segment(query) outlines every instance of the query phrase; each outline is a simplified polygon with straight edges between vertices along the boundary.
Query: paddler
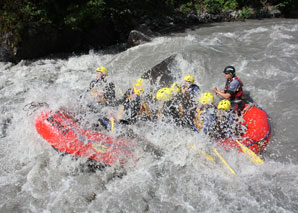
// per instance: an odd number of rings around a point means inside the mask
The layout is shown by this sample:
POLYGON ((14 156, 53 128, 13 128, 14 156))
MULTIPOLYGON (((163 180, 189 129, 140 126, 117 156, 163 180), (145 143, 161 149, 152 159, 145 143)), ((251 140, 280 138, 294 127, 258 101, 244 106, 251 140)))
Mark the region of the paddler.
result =
POLYGON ((183 95, 183 106, 184 110, 187 110, 191 108, 195 105, 196 99, 199 95, 200 91, 200 87, 198 85, 194 83, 195 82, 194 77, 194 76, 189 74, 184 77, 184 83, 181 91, 183 95))
POLYGON ((181 92, 181 88, 180 84, 176 83, 173 83, 171 87, 172 88, 162 88, 158 90, 156 94, 156 98, 158 107, 155 114, 155 118, 159 120, 166 121, 170 121, 168 122, 174 121, 175 124, 179 126, 183 125, 183 112, 181 104, 181 100, 180 96, 181 92))
POLYGON ((225 86, 224 90, 219 91, 216 87, 212 87, 213 92, 217 95, 221 96, 221 97, 230 101, 232 110, 234 110, 240 116, 241 112, 245 105, 243 93, 243 84, 241 80, 236 76, 235 69, 233 66, 226 66, 223 72, 225 76, 226 80, 225 86))
POLYGON ((217 111, 216 116, 217 114, 217 120, 215 129, 212 135, 213 137, 218 139, 221 138, 227 138, 229 137, 229 133, 232 132, 234 133, 235 126, 235 118, 236 114, 232 112, 231 107, 231 103, 228 99, 224 99, 220 101, 217 106, 217 111))
POLYGON ((108 76, 109 73, 106 67, 102 66, 96 68, 97 76, 96 74, 96 79, 90 82, 90 85, 89 90, 91 91, 91 95, 98 100, 98 102, 102 104, 107 105, 113 106, 115 103, 115 86, 113 82, 109 81, 108 76))
POLYGON ((212 93, 208 92, 206 92, 201 95, 199 99, 200 105, 197 106, 192 109, 186 114, 185 113, 185 118, 190 126, 192 128, 199 132, 199 131, 203 131, 206 134, 211 136, 213 131, 214 131, 216 124, 216 108, 214 104, 214 97, 212 93))
POLYGON ((143 102, 141 97, 144 91, 144 79, 140 78, 133 84, 133 87, 126 92, 122 100, 118 101, 121 104, 120 109, 117 115, 116 116, 110 113, 109 111, 109 116, 113 118, 116 123, 127 124, 134 124, 138 119, 142 118, 142 116, 147 119, 151 119, 151 114, 147 104, 143 102))

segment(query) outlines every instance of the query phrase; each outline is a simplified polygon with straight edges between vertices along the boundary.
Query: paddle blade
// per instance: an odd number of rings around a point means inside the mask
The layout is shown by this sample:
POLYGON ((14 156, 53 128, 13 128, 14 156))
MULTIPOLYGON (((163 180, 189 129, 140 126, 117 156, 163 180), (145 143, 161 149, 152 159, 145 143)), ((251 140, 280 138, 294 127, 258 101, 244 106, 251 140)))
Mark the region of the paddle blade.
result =
MULTIPOLYGON (((208 160, 212 162, 215 162, 215 160, 212 156, 198 148, 197 147, 197 152, 198 150, 200 155, 204 155, 207 159, 208 160)), ((195 146, 192 144, 189 145, 191 149, 195 149, 195 146)))
POLYGON ((217 150, 213 147, 213 150, 214 152, 225 165, 232 174, 235 175, 236 173, 235 172, 230 166, 225 159, 221 156, 217 150))
POLYGON ((112 117, 110 118, 111 126, 111 130, 113 133, 114 129, 114 118, 112 117))
POLYGON ((251 150, 249 149, 237 140, 235 140, 237 143, 241 148, 244 153, 248 155, 250 160, 256 164, 264 164, 264 161, 259 157, 251 150))
POLYGON ((234 137, 230 131, 229 134, 235 142, 239 145, 243 152, 244 153, 248 155, 250 160, 256 164, 256 165, 259 164, 264 164, 264 161, 259 157, 251 150, 245 146, 234 137))

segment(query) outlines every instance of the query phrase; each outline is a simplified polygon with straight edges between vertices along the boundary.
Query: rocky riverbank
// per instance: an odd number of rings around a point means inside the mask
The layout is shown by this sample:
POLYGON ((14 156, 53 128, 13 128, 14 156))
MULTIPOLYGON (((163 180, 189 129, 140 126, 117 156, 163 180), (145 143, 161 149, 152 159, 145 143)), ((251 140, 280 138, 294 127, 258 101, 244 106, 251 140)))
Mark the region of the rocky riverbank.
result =
MULTIPOLYGON (((206 13, 198 15, 191 13, 187 15, 164 16, 156 18, 145 16, 138 18, 131 17, 127 19, 115 18, 97 25, 87 31, 83 31, 68 29, 57 29, 49 25, 43 25, 42 27, 32 24, 28 27, 22 35, 21 41, 16 47, 10 44, 12 33, 8 33, 1 35, 0 54, 0 61, 16 63, 24 59, 36 59, 42 57, 49 57, 54 54, 63 54, 68 55, 73 53, 78 54, 87 52, 91 49, 98 50, 114 45, 121 44, 122 50, 150 41, 152 38, 173 32, 178 32, 197 25, 215 22, 228 21, 245 21, 240 11, 233 11, 229 12, 224 12, 215 15, 206 13)), ((254 11, 250 11, 250 16, 246 18, 276 18, 281 16, 281 12, 276 9, 268 7, 268 9, 261 12, 254 11)))

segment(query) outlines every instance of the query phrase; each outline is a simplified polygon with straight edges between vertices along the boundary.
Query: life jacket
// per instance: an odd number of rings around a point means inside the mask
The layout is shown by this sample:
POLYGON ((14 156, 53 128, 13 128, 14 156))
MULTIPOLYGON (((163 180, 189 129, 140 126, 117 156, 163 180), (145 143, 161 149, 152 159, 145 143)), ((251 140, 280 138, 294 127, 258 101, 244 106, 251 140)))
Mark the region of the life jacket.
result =
POLYGON ((139 95, 133 96, 134 95, 130 95, 128 96, 127 96, 123 104, 124 107, 118 115, 118 117, 122 118, 122 113, 125 112, 126 112, 127 115, 130 114, 129 116, 130 116, 129 120, 133 121, 136 120, 137 115, 138 116, 141 116, 144 111, 146 115, 150 120, 152 118, 151 115, 149 108, 147 104, 143 102, 141 102, 141 99, 139 95))
POLYGON ((181 104, 185 110, 188 110, 195 106, 196 100, 196 98, 199 94, 200 90, 199 86, 195 84, 191 84, 188 88, 183 87, 182 90, 182 99, 181 104))
POLYGON ((243 85, 242 81, 236 76, 230 79, 227 79, 225 86, 225 89, 223 90, 227 91, 229 86, 230 85, 232 81, 237 80, 240 84, 240 88, 237 89, 233 95, 232 93, 231 100, 235 99, 239 99, 242 98, 243 92, 243 88, 242 90, 243 85))
POLYGON ((204 111, 199 109, 201 108, 196 108, 195 116, 194 117, 193 122, 195 126, 198 130, 201 130, 204 126, 204 124, 202 120, 201 119, 201 115, 203 112, 204 111))
POLYGON ((173 101, 175 100, 170 100, 172 101, 164 102, 162 104, 157 111, 157 116, 158 120, 162 120, 164 116, 167 117, 171 117, 176 121, 183 118, 184 114, 183 107, 177 103, 177 105, 173 105, 173 101))
POLYGON ((107 104, 107 100, 103 97, 104 93, 105 92, 99 92, 97 88, 93 88, 91 91, 91 96, 97 99, 100 103, 105 104, 107 104))
POLYGON ((204 130, 202 131, 206 134, 208 134, 213 131, 214 128, 216 124, 217 117, 214 110, 215 110, 215 107, 213 106, 208 106, 207 108, 203 109, 196 108, 195 116, 194 117, 193 122, 195 126, 198 130, 204 130))
POLYGON ((105 79, 97 79, 90 82, 89 90, 91 90, 91 96, 92 96, 98 100, 101 103, 106 105, 107 104, 111 104, 115 98, 115 87, 113 83, 108 81, 105 79))
POLYGON ((236 129, 237 124, 235 124, 235 119, 234 115, 236 115, 231 111, 227 111, 229 112, 218 110, 217 113, 217 119, 216 126, 213 132, 212 136, 216 138, 224 138, 228 137, 229 133, 230 132, 234 132, 236 129))
MULTIPOLYGON (((123 111, 126 116, 125 117, 126 120, 129 120, 133 122, 136 121, 137 116, 141 108, 140 98, 139 95, 133 96, 134 95, 129 95, 125 100, 123 104, 123 108, 122 113, 123 111)), ((122 115, 118 117, 122 118, 122 115)))
POLYGON ((191 91, 196 92, 197 92, 201 89, 200 88, 199 86, 195 84, 192 84, 190 85, 191 91))
POLYGON ((185 86, 182 87, 182 93, 185 93, 183 94, 187 93, 191 96, 195 96, 195 93, 198 93, 200 91, 200 87, 198 85, 194 84, 190 84, 188 88, 185 88, 185 86))

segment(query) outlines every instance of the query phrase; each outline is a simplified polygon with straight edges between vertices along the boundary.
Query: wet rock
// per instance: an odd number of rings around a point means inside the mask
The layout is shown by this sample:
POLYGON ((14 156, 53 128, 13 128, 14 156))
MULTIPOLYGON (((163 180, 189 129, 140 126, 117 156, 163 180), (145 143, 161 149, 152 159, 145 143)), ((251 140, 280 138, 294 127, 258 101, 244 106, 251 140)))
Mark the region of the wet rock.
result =
POLYGON ((176 59, 175 61, 176 54, 167 58, 160 63, 155 66, 146 72, 142 75, 142 78, 147 79, 149 79, 151 84, 154 85, 158 85, 161 87, 166 87, 171 85, 171 82, 172 84, 174 80, 172 72, 170 68, 171 68, 171 66, 176 64, 176 59))
POLYGON ((132 30, 129 35, 127 43, 127 48, 133 47, 144 43, 152 41, 151 40, 151 38, 143 33, 139 31, 135 30, 132 30))

